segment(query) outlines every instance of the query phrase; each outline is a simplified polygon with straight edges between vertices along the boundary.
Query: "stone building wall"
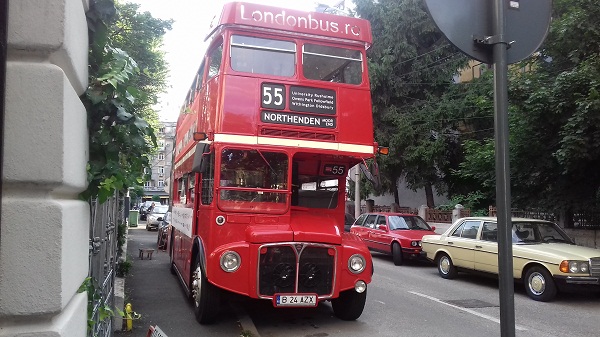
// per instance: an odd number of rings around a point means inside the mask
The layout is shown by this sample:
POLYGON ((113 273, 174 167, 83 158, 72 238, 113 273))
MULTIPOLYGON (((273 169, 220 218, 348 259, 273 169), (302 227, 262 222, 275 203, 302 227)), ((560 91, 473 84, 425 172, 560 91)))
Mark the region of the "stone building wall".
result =
POLYGON ((86 186, 86 166, 88 158, 88 140, 85 109, 79 98, 87 86, 88 40, 85 12, 89 5, 87 0, 10 0, 8 15, 8 42, 5 104, 2 206, 0 234, 0 336, 86 336, 87 296, 76 292, 88 273, 88 237, 90 214, 88 203, 78 200, 78 195, 86 186))

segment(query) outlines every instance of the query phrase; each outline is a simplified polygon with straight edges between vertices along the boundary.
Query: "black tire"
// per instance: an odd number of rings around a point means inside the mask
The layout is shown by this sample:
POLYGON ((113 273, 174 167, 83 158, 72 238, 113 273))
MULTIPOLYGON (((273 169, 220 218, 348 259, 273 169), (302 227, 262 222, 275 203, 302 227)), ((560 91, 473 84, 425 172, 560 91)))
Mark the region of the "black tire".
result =
POLYGON ((176 268, 174 262, 174 251, 173 242, 171 239, 170 251, 169 255, 170 261, 170 273, 174 275, 176 275, 176 268))
POLYGON ((456 277, 458 273, 458 272, 451 259, 447 254, 443 253, 438 256, 437 261, 437 266, 439 274, 442 278, 447 279, 452 279, 456 277))
POLYGON ((195 268, 192 272, 192 282, 191 286, 192 292, 192 298, 194 306, 194 313, 197 321, 201 324, 210 324, 215 322, 219 312, 220 298, 220 289, 211 284, 207 279, 200 265, 199 258, 196 258, 195 268))
POLYGON ((402 249, 399 243, 397 242, 393 242, 392 245, 392 253, 393 261, 396 266, 399 266, 403 264, 403 260, 402 249))
POLYGON ((349 321, 355 320, 359 318, 363 311, 366 302, 367 290, 362 293, 357 293, 354 289, 351 289, 341 292, 339 297, 331 300, 332 306, 335 316, 342 320, 349 321))
POLYGON ((524 281, 525 289, 528 296, 532 299, 537 301, 546 302, 552 300, 556 296, 557 290, 554 280, 549 272, 544 267, 534 266, 527 270, 524 281))

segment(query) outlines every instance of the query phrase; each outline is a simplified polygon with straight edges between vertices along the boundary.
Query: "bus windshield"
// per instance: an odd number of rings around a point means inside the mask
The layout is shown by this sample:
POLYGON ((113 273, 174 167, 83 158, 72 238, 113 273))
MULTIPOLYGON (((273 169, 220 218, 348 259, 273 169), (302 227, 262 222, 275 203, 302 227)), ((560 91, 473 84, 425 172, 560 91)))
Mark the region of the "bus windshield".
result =
POLYGON ((287 210, 288 192, 287 188, 288 174, 288 157, 285 153, 255 150, 236 149, 226 148, 221 153, 221 165, 219 183, 219 207, 225 211, 249 211, 282 212, 287 210))
POLYGON ((303 48, 303 59, 302 66, 304 76, 308 79, 351 84, 361 84, 362 80, 362 55, 360 51, 321 45, 310 44, 306 43, 303 48))
POLYGON ((294 42, 268 39, 236 35, 231 36, 231 66, 233 70, 243 72, 258 74, 272 75, 289 77, 294 75, 295 71, 295 57, 296 47, 294 42))

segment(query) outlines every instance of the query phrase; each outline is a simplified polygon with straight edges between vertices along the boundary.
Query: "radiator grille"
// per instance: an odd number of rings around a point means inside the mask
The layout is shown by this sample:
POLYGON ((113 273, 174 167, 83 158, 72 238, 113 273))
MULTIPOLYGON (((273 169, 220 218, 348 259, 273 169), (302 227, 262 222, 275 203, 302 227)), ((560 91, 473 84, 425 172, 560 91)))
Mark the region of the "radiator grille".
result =
POLYGON ((315 293, 320 296, 332 294, 334 276, 335 250, 328 247, 297 243, 293 244, 261 247, 259 263, 259 296, 271 296, 277 293, 315 293))
POLYGON ((288 138, 299 138, 306 139, 323 140, 334 141, 335 139, 335 134, 312 132, 297 131, 291 130, 286 130, 270 128, 262 128, 261 131, 261 135, 270 136, 276 136, 288 138))
POLYGON ((590 271, 591 275, 596 277, 600 277, 600 257, 595 257, 590 259, 590 271))

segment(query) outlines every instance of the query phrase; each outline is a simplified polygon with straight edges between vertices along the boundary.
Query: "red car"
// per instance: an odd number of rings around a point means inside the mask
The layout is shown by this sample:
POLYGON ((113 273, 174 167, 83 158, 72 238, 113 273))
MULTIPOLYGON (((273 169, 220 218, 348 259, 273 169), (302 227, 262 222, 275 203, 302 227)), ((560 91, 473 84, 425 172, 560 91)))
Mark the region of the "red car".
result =
POLYGON ((394 264, 397 265, 402 265, 405 259, 418 258, 422 257, 421 239, 425 235, 435 234, 435 227, 431 227, 419 216, 411 214, 380 212, 374 213, 365 213, 359 216, 350 229, 350 231, 361 238, 370 250, 387 254, 392 255, 394 264))

